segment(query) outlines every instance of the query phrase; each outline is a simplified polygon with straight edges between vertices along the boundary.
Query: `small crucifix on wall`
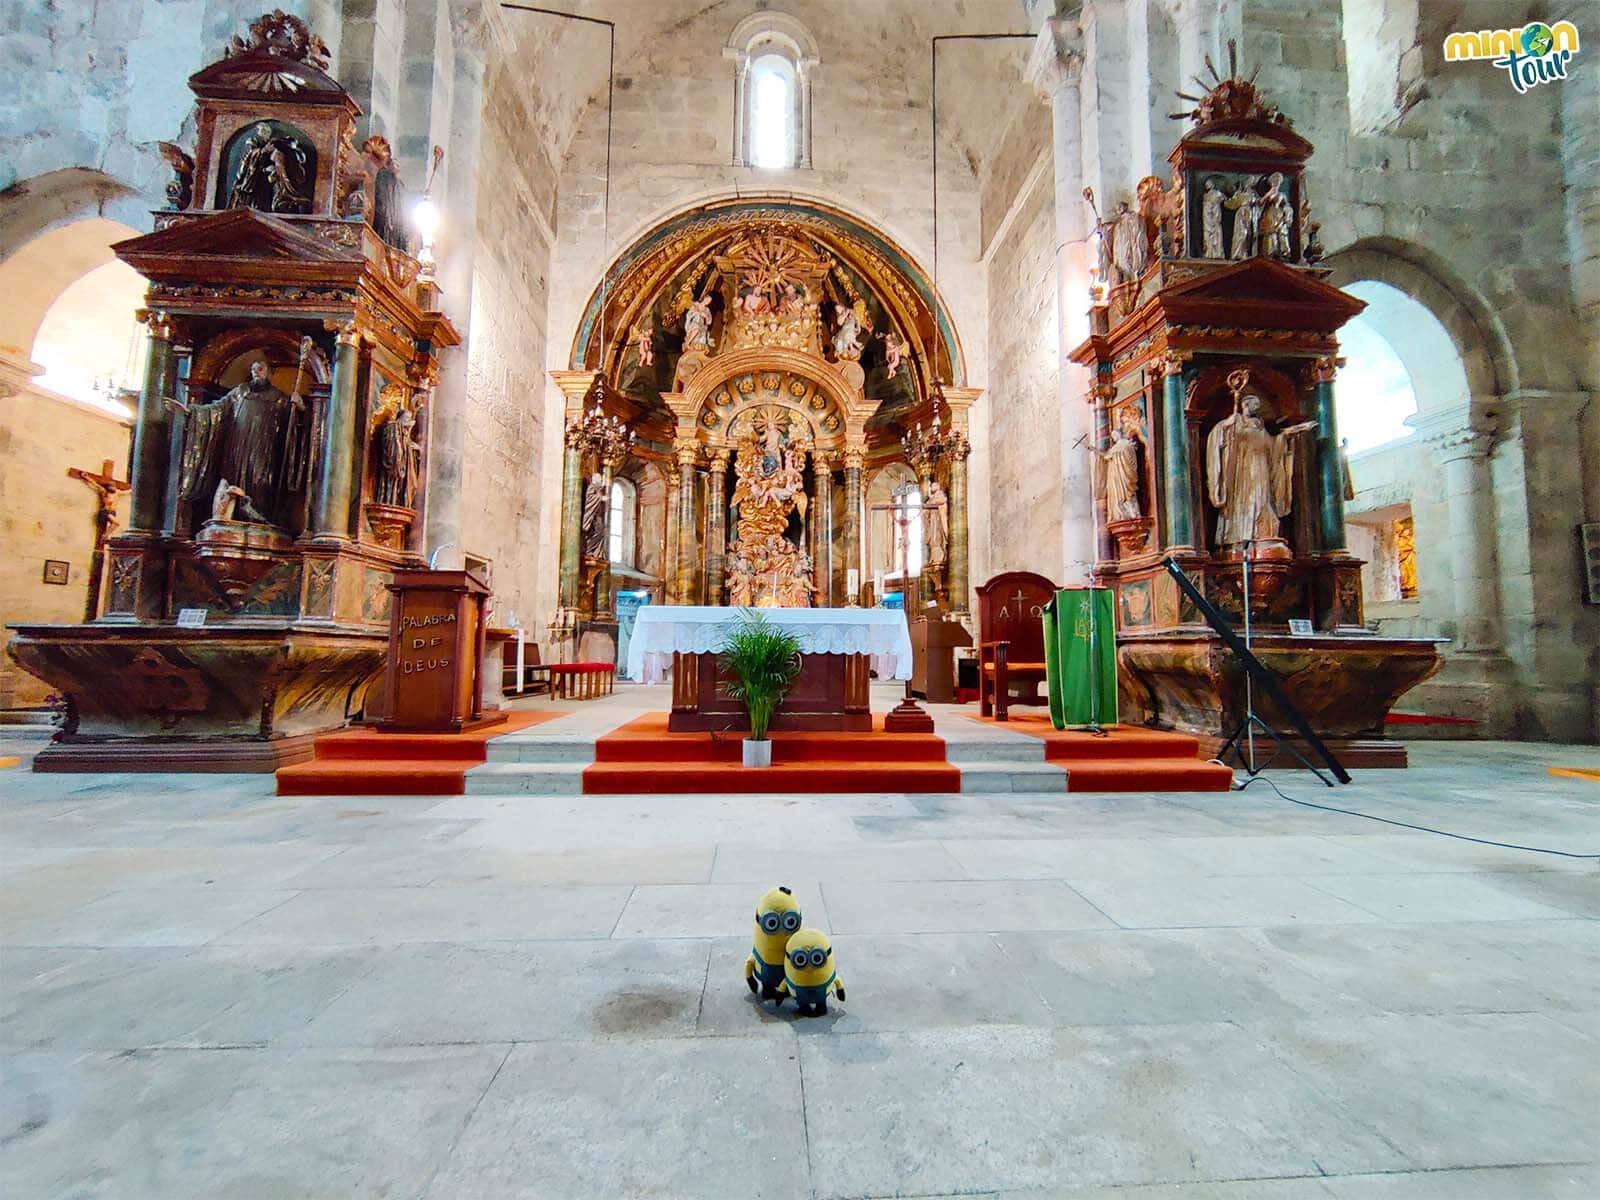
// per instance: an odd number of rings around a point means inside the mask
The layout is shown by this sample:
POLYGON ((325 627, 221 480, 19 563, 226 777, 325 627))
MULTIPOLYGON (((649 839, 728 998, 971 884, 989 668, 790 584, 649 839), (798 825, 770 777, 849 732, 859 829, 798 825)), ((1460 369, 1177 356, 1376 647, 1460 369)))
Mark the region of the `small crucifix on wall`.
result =
POLYGON ((117 523, 115 509, 117 498, 132 487, 130 482, 114 478, 113 460, 104 460, 98 473, 82 468, 68 468, 67 474, 93 488, 98 495, 98 505, 95 515, 96 533, 89 575, 84 621, 93 621, 98 615, 99 600, 105 544, 117 523))

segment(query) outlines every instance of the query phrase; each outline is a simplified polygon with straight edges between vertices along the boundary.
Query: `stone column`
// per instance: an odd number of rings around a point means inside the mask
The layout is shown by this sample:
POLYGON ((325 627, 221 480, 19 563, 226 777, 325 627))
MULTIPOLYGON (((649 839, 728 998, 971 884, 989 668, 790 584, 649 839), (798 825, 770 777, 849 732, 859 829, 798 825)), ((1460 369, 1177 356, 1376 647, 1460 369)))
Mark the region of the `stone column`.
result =
POLYGON ((330 390, 323 426, 323 441, 318 473, 312 482, 312 500, 308 523, 313 537, 348 540, 350 533, 350 516, 357 417, 359 407, 360 337, 352 321, 337 326, 336 349, 332 366, 330 390))
POLYGON ((861 578, 861 487, 865 450, 864 436, 848 440, 843 457, 844 469, 845 525, 843 533, 843 554, 846 572, 852 569, 858 572, 857 589, 849 589, 847 573, 845 602, 848 607, 859 606, 861 578))
MULTIPOLYGON (((1086 155, 1081 93, 1084 62, 1084 36, 1077 20, 1057 17, 1046 20, 1040 30, 1027 69, 1028 80, 1051 109, 1055 237, 1059 427, 1041 436, 1056 436, 1061 481, 1060 542, 1062 581, 1068 584, 1087 584, 1095 556, 1092 490, 1091 415, 1080 400, 1091 385, 1087 369, 1070 361, 1069 354, 1089 334, 1089 267, 1092 257, 1087 239, 1092 231, 1081 189, 1092 181, 1101 205, 1112 203, 1103 179, 1086 180, 1087 163, 1098 167, 1099 155, 1086 155)), ((1094 108, 1096 130, 1105 124, 1094 108)), ((1053 555, 1040 561, 1044 570, 1053 555)))
POLYGON ((726 505, 725 482, 730 453, 727 448, 715 448, 710 452, 708 478, 705 567, 706 571, 705 603, 718 606, 722 601, 726 548, 726 505))
POLYGON ((1162 470, 1165 494, 1162 507, 1165 550, 1195 549, 1193 514, 1191 510, 1191 494, 1188 432, 1185 405, 1184 355, 1168 352, 1161 359, 1164 372, 1162 446, 1162 470))
POLYGON ((468 357, 471 344, 478 196, 478 169, 485 62, 485 30, 481 21, 458 19, 451 22, 454 70, 451 74, 447 155, 433 198, 440 204, 443 218, 436 251, 440 305, 461 336, 461 344, 452 352, 441 356, 439 378, 429 415, 427 479, 428 486, 423 517, 425 553, 443 569, 460 569, 465 563, 464 499, 469 413, 468 357))
POLYGON ((1502 641, 1493 487, 1489 463, 1495 433, 1492 421, 1483 414, 1458 410, 1413 420, 1420 433, 1442 464, 1449 517, 1448 551, 1451 564, 1456 620, 1457 650, 1490 654, 1500 648, 1502 641))
POLYGON ((131 493, 130 533, 157 533, 162 527, 171 421, 165 400, 174 397, 177 364, 173 349, 173 323, 165 312, 146 314, 149 353, 133 438, 131 493))
POLYGON ((665 485, 664 500, 665 522, 662 570, 663 604, 676 604, 678 594, 676 573, 678 557, 678 525, 679 507, 678 492, 681 473, 675 463, 669 463, 664 473, 665 485))
POLYGON ((678 497, 678 558, 676 575, 679 604, 692 605, 696 600, 695 583, 696 514, 695 509, 696 462, 699 451, 698 441, 693 437, 680 437, 673 443, 680 474, 678 497))
POLYGON ((811 527, 812 542, 813 582, 817 589, 816 602, 819 607, 830 607, 833 603, 832 558, 832 479, 833 453, 828 451, 813 451, 813 501, 811 527))
POLYGON ((1348 549, 1345 522, 1344 469, 1335 409, 1334 385, 1337 363, 1333 357, 1325 356, 1317 360, 1313 368, 1315 387, 1315 415, 1317 422, 1318 476, 1319 492, 1318 497, 1321 549, 1326 554, 1348 549))

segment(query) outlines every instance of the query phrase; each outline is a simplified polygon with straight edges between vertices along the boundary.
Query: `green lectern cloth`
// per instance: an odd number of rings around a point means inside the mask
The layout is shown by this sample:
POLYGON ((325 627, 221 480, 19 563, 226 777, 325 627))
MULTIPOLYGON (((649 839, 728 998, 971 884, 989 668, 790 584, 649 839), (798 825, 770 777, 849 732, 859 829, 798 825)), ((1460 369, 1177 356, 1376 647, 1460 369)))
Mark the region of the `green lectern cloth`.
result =
POLYGON ((1058 590, 1043 614, 1045 658, 1051 720, 1056 729, 1089 724, 1109 726, 1117 722, 1117 671, 1113 598, 1111 589, 1070 588, 1058 590))

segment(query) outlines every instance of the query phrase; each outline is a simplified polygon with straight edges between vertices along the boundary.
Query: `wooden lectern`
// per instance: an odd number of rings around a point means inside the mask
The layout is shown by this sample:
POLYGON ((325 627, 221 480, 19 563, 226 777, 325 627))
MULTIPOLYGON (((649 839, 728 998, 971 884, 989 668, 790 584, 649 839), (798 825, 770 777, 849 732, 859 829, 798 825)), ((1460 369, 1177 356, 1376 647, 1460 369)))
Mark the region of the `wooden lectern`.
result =
POLYGON ((472 572, 461 570, 397 570, 387 586, 393 597, 386 673, 387 715, 375 723, 380 731, 452 733, 506 721, 504 712, 483 712, 482 681, 487 628, 484 616, 490 588, 472 572))
POLYGON ((930 703, 953 703, 955 699, 955 649, 973 645, 971 636, 959 622, 947 620, 937 613, 911 622, 909 631, 913 650, 912 692, 930 703))

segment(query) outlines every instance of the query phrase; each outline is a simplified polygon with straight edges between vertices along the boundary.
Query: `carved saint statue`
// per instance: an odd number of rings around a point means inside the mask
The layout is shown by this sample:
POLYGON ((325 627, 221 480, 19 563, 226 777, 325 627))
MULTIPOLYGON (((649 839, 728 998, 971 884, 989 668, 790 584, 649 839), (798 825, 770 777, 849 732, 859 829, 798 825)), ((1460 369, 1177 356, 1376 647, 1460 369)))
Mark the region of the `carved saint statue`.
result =
POLYGON ((1241 260, 1250 256, 1254 249, 1256 240, 1256 229, 1261 209, 1261 198, 1255 190, 1260 177, 1252 175, 1247 177, 1242 185, 1224 202, 1224 206, 1235 213, 1229 257, 1234 260, 1241 260))
POLYGON ((1202 254, 1204 258, 1221 259, 1227 257, 1224 248, 1222 212, 1226 198, 1213 179, 1206 179, 1201 201, 1202 217, 1202 254))
POLYGON ((1261 398, 1253 392, 1244 390, 1235 412, 1212 428, 1206 442, 1206 467, 1209 496, 1218 511, 1216 539, 1219 548, 1231 549, 1252 542, 1279 542, 1281 521, 1291 512, 1296 436, 1316 428, 1315 420, 1304 421, 1273 435, 1260 417, 1261 398))
POLYGON ((1260 201, 1258 231, 1260 242, 1260 253, 1267 256, 1285 260, 1291 257, 1290 236, 1293 218, 1292 206, 1282 187, 1284 180, 1282 174, 1275 172, 1269 176, 1269 189, 1260 201))
POLYGON ((1128 429, 1125 421, 1113 428, 1106 448, 1098 452, 1105 465, 1105 496, 1108 519, 1112 521, 1135 519, 1143 516, 1139 499, 1140 445, 1135 432, 1128 429))
POLYGON ((228 194, 227 208, 248 208, 270 213, 308 213, 311 206, 310 162, 306 147, 290 134, 275 131, 273 125, 263 121, 256 124, 245 142, 228 194))
POLYGON ((361 145, 367 167, 371 197, 369 216, 374 231, 381 240, 399 250, 409 252, 412 231, 406 219, 405 188, 393 163, 391 146, 382 135, 372 135, 361 145))
POLYGON ((585 557, 597 559, 608 557, 609 521, 609 489, 601 472, 597 471, 590 476, 585 490, 582 513, 583 552, 585 557))
POLYGON ((839 304, 836 314, 836 325, 832 343, 835 356, 840 359, 858 359, 861 352, 861 345, 860 341, 864 316, 864 303, 858 300, 850 308, 839 304))
POLYGON ((416 417, 410 410, 401 407, 391 419, 378 427, 374 435, 377 469, 375 498, 378 503, 408 508, 413 507, 415 486, 420 473, 421 447, 416 438, 416 417))
POLYGON ((263 360, 251 362, 248 381, 235 387, 215 402, 186 404, 169 399, 170 406, 189 414, 180 469, 180 496, 191 503, 206 495, 212 479, 230 480, 264 522, 284 526, 289 495, 305 486, 310 419, 303 401, 286 395, 271 383, 269 368, 263 360))
POLYGON ((710 294, 708 293, 691 304, 684 314, 684 351, 697 348, 709 349, 711 345, 711 331, 713 319, 710 294))
POLYGON ((943 566, 947 559, 948 543, 948 513, 949 507, 947 495, 937 479, 932 479, 922 503, 922 526, 924 546, 924 568, 937 568, 943 566))
POLYGON ((1133 282, 1141 277, 1149 262, 1149 239, 1144 217, 1130 209, 1128 202, 1124 201, 1119 204, 1114 223, 1114 255, 1115 265, 1124 282, 1133 282))

